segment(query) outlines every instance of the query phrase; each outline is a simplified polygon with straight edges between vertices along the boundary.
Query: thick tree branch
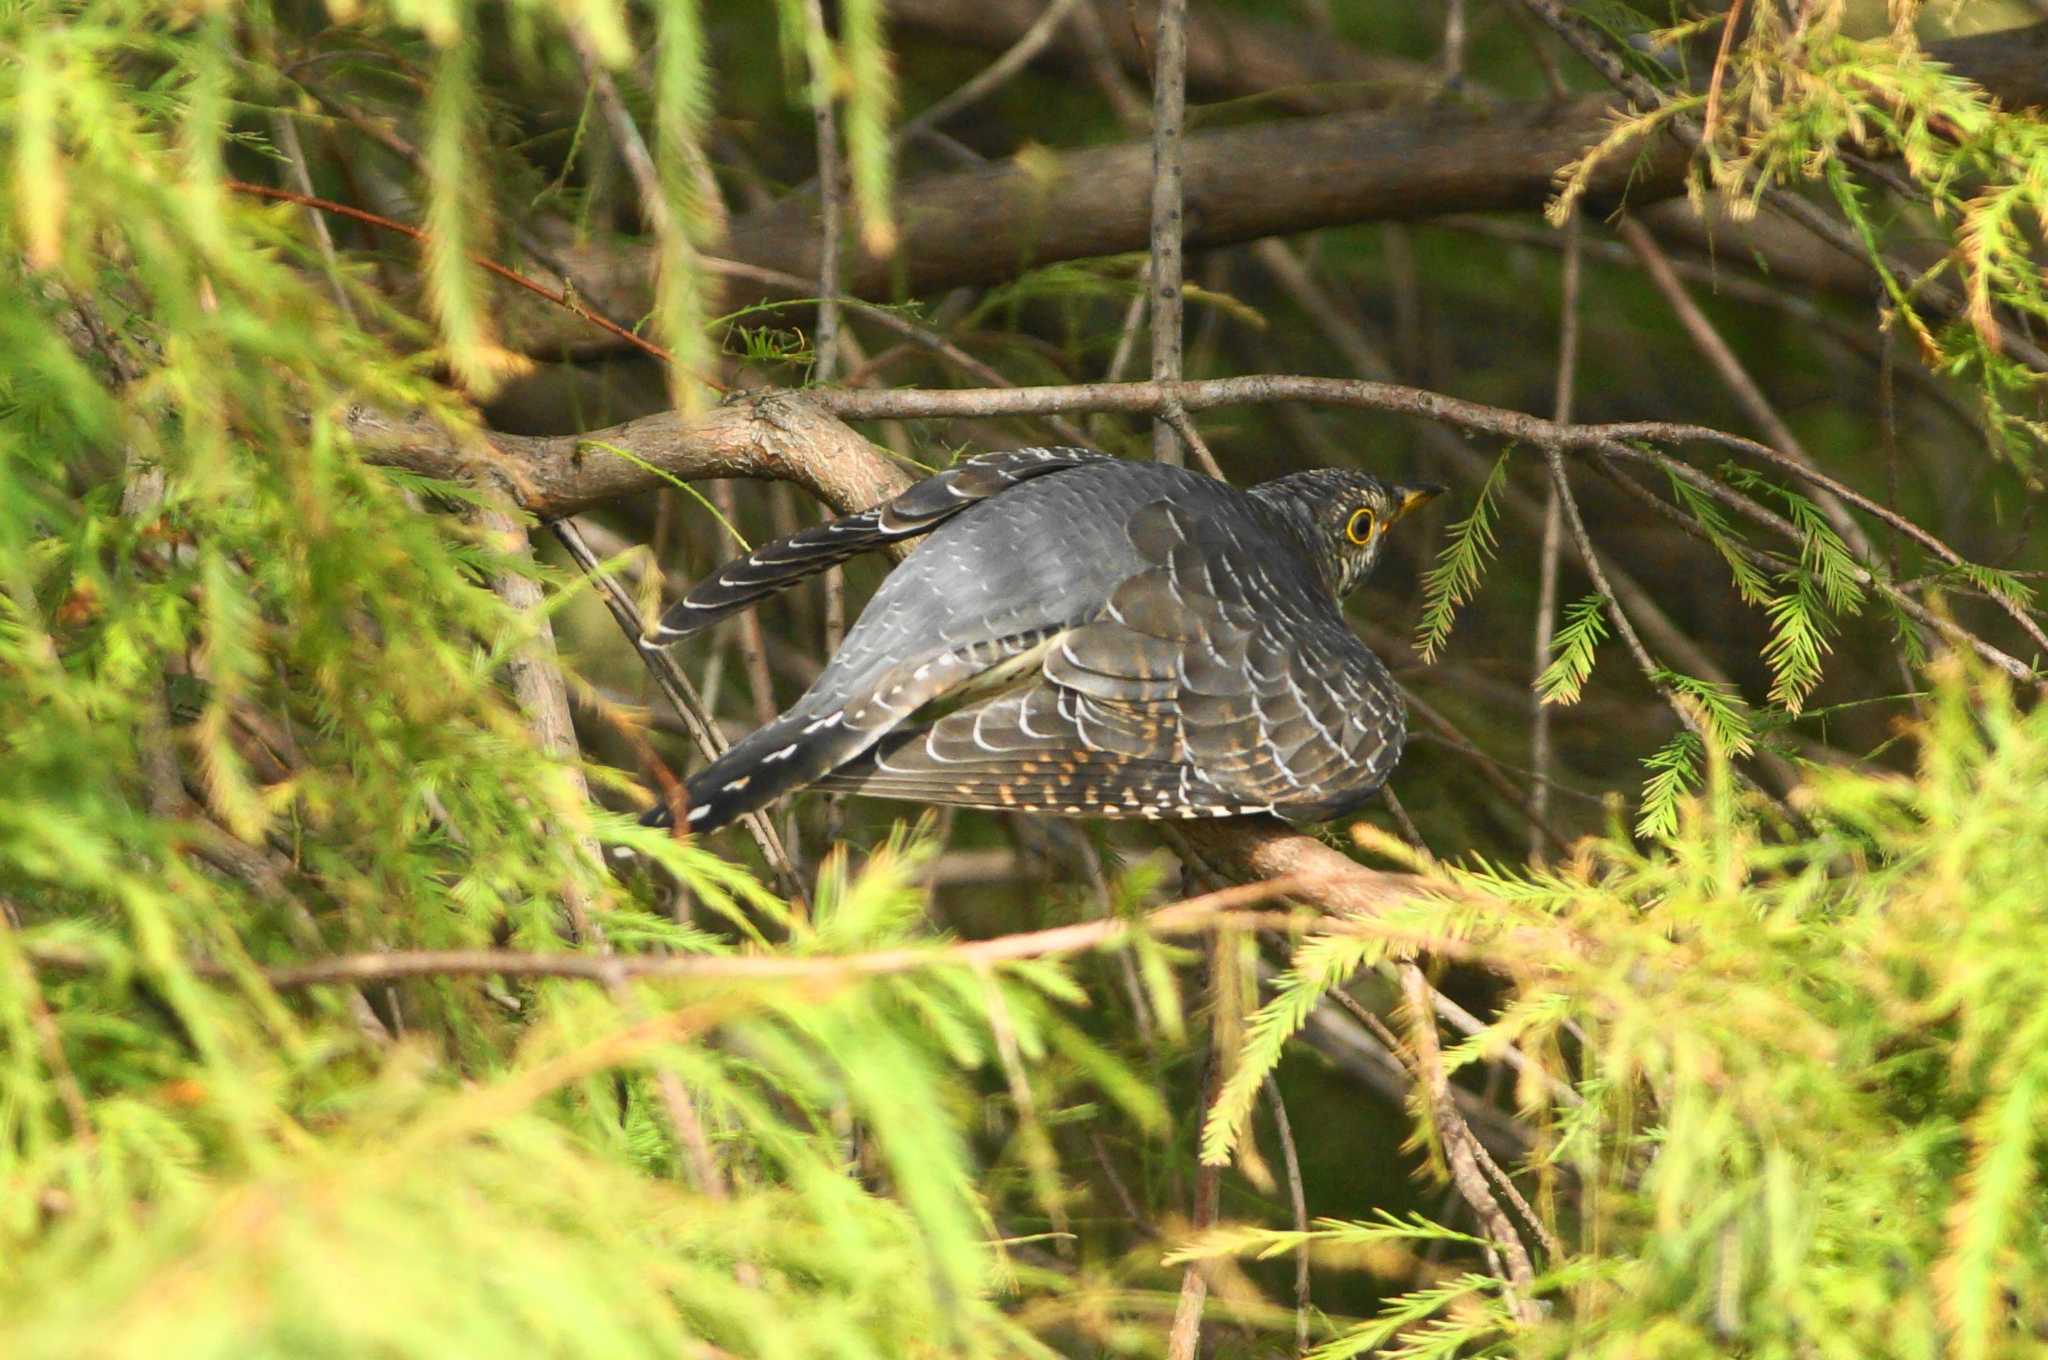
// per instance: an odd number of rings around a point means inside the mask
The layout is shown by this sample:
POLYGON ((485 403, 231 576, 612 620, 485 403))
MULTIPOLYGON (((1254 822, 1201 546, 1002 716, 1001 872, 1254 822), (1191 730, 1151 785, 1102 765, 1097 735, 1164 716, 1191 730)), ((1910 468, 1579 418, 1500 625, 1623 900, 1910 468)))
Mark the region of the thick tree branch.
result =
POLYGON ((915 475, 890 463, 883 453, 801 393, 770 392, 737 399, 693 418, 669 410, 592 433, 558 436, 489 435, 465 445, 425 418, 394 417, 365 408, 350 410, 347 424, 372 461, 447 479, 490 474, 510 485, 524 509, 546 520, 570 515, 608 501, 652 494, 671 479, 685 481, 735 477, 790 482, 827 504, 848 512, 875 504, 907 486, 915 475))
MULTIPOLYGON (((1606 135, 1620 106, 1606 95, 1563 101, 1508 103, 1492 109, 1442 108, 1358 111, 1290 119, 1191 135, 1185 142, 1185 242, 1192 249, 1363 221, 1418 220, 1459 212, 1535 209, 1550 199, 1556 171, 1606 135)), ((904 233, 894 258, 849 257, 841 291, 854 296, 914 295, 1011 278, 1027 267, 1142 250, 1149 239, 1150 140, 1060 153, 1037 150, 979 168, 913 180, 898 191, 904 233)), ((1930 44, 1928 51, 2011 107, 2048 103, 2048 22, 1994 34, 1930 44)), ((726 253, 744 263, 815 279, 821 240, 816 199, 803 196, 735 222, 726 253)), ((1677 139, 1663 136, 1604 156, 1587 195, 1593 212, 1626 200, 1634 208, 1680 194, 1689 152, 1677 139)), ((646 310, 645 254, 627 247, 600 258, 594 250, 578 252, 577 273, 609 282, 604 298, 615 315, 646 310)))

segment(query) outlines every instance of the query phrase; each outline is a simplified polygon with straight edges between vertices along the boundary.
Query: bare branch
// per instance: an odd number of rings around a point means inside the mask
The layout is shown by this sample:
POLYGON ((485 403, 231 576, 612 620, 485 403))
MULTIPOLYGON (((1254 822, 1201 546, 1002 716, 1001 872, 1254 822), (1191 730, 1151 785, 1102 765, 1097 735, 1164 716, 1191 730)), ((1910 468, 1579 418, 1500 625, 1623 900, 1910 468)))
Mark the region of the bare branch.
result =
POLYGON ((846 187, 844 182, 834 104, 831 46, 821 0, 804 0, 805 48, 810 68, 810 95, 815 131, 820 197, 819 205, 817 270, 819 300, 814 348, 813 379, 828 383, 836 372, 840 318, 840 268, 846 187))
MULTIPOLYGON (((1566 223, 1559 346, 1553 407, 1554 417, 1561 425, 1571 421, 1576 375, 1579 334, 1579 297, 1583 249, 1583 217, 1575 211, 1566 223)), ((1549 664, 1557 611, 1558 583, 1563 531, 1561 498, 1555 482, 1550 483, 1545 502, 1539 561, 1539 580, 1532 676, 1540 676, 1549 664)), ((1552 707, 1531 687, 1530 765, 1536 774, 1529 793, 1530 854, 1533 859, 1541 854, 1547 821, 1552 769, 1552 707)))
MULTIPOLYGON (((1609 133, 1618 105, 1604 96, 1507 104, 1480 110, 1439 107, 1326 114, 1195 134, 1185 139, 1185 247, 1209 247, 1357 222, 1415 220, 1452 213, 1540 208, 1553 194, 1555 173, 1609 133)), ((1149 140, 1030 156, 910 181, 898 190, 904 231, 894 258, 848 260, 842 293, 877 298, 906 288, 913 295, 1012 278, 1024 267, 1143 250, 1151 232, 1146 189, 1152 178, 1149 140)), ((1969 39, 1928 44, 1928 52, 2014 108, 2048 101, 2048 22, 1969 39)), ((1596 212, 1625 201, 1634 208, 1681 194, 1691 151, 1681 139, 1662 134, 1604 157, 1589 187, 1589 204, 1596 212)), ((733 223, 727 254, 744 262, 809 277, 818 275, 818 204, 794 197, 733 223)), ((590 274, 606 275, 614 315, 646 311, 646 250, 584 251, 590 274)), ((546 338, 528 334, 524 342, 538 348, 546 338)))
MULTIPOLYGON (((1363 933, 1392 938, 1419 949, 1454 942, 1435 940, 1361 918, 1331 918, 1309 913, 1247 911, 1251 905, 1279 897, 1319 893, 1329 885, 1313 875, 1296 876, 1238 884, 1156 909, 1140 918, 1106 918, 982 940, 889 949, 849 955, 626 956, 580 952, 542 953, 500 950, 388 951, 341 955, 259 970, 269 985, 280 990, 426 977, 477 976, 579 979, 607 984, 632 980, 833 983, 944 966, 979 968, 1113 947, 1142 935, 1168 937, 1203 933, 1226 923, 1239 928, 1311 928, 1324 933, 1363 933)), ((90 972, 104 966, 100 955, 90 951, 25 943, 24 951, 41 966, 90 972)), ((189 962, 199 976, 227 981, 243 973, 204 958, 189 962)), ((1405 899, 1437 890, 1412 876, 1404 887, 1405 899)))
MULTIPOLYGON (((1182 378, 1184 297, 1182 259, 1186 40, 1187 0, 1161 0, 1155 32, 1155 50, 1149 245, 1150 254, 1151 376, 1156 383, 1176 383, 1182 378)), ((1156 417, 1151 437, 1154 459, 1177 465, 1184 461, 1178 425, 1186 416, 1171 402, 1156 417)))
MULTIPOLYGON (((560 762, 576 808, 588 806, 589 792, 583 771, 565 684, 557 659, 552 622, 543 605, 543 587, 530 571, 507 571, 494 578, 493 589, 507 605, 529 621, 534 632, 516 648, 510 665, 512 693, 533 730, 535 743, 543 753, 560 762)), ((533 564, 532 544, 525 528, 507 511, 492 508, 481 516, 486 529, 500 540, 508 560, 533 564)), ((591 920, 589 896, 577 882, 563 884, 562 899, 574 941, 603 949, 604 941, 591 920)), ((593 866, 602 865, 602 853, 595 839, 586 832, 575 837, 578 850, 593 866)))
POLYGON ((1506 1260, 1508 1275, 1503 1291, 1512 1311, 1524 1322, 1537 1321, 1541 1314, 1533 1296, 1535 1279, 1532 1263, 1513 1221, 1498 1202, 1477 1158, 1484 1153, 1451 1097, 1448 1075, 1444 1070, 1431 1002, 1432 989, 1418 964, 1401 964, 1400 971, 1409 1017, 1418 1077, 1454 1186, 1506 1260))
MULTIPOLYGON (((553 526, 556 536, 587 576, 596 584, 614 618, 628 638, 708 761, 716 760, 726 748, 708 721, 707 711, 684 672, 666 651, 640 645, 641 625, 623 588, 605 572, 570 520, 559 520, 553 526)), ((802 884, 788 853, 769 820, 757 812, 743 815, 741 820, 788 896, 802 897, 802 884)))

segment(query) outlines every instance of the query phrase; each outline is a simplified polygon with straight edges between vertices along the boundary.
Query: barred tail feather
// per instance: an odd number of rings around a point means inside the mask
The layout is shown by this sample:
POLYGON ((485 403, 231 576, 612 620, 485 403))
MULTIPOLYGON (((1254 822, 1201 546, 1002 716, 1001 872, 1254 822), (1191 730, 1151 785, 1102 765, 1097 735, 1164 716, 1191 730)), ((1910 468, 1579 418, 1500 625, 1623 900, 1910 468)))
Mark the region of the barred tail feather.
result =
POLYGON ((885 532, 881 526, 882 509, 878 508, 813 527, 765 545, 746 556, 728 563, 692 588, 665 612, 656 629, 643 640, 643 646, 664 647, 717 623, 803 579, 905 535, 885 532))
POLYGON ((1105 457, 1083 449, 1033 448, 1006 451, 969 460, 920 482, 881 506, 806 529, 765 545, 723 567, 690 590, 666 612, 655 630, 643 639, 643 646, 662 647, 706 628, 803 579, 878 547, 927 533, 962 510, 1027 479, 1105 457))
MULTIPOLYGON (((794 711, 749 735, 687 780, 687 827, 694 832, 711 832, 813 781, 873 740, 873 734, 849 731, 844 724, 844 710, 835 709, 823 716, 794 711)), ((660 804, 641 818, 644 825, 671 826, 671 812, 660 804)))

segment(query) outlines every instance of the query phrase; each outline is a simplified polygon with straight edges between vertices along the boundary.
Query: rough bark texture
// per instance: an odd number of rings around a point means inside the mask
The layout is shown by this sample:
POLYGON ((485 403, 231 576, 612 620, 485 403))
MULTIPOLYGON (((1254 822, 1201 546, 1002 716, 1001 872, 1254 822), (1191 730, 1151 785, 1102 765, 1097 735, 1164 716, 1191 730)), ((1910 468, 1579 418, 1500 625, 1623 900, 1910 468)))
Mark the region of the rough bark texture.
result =
MULTIPOLYGON (((1614 106, 1594 95, 1562 104, 1514 104, 1489 112, 1466 109, 1359 111, 1277 121, 1190 135, 1185 142, 1185 221, 1188 246, 1213 246, 1367 220, 1406 220, 1457 212, 1537 207, 1550 196, 1555 172, 1604 134, 1614 106)), ((1009 277, 1036 265, 1145 248, 1152 149, 1147 141, 1053 154, 1037 151, 964 171, 913 181, 900 193, 904 238, 898 259, 853 258, 842 284, 863 297, 885 295, 898 281, 912 295, 1009 277)), ((819 242, 814 202, 787 201, 736 223, 727 249, 736 259, 813 275, 819 242)), ((1627 186, 1632 198, 1657 199, 1679 192, 1686 153, 1676 142, 1660 138, 1644 149, 1611 157, 1596 182, 1595 197, 1614 201, 1627 186)))
POLYGON ((740 397, 691 419, 670 410, 585 434, 554 436, 492 435, 464 448, 433 423, 363 411, 352 413, 350 427, 375 461, 445 478, 492 474, 510 488, 524 509, 543 519, 566 516, 605 502, 655 494, 664 483, 663 474, 685 481, 737 477, 790 482, 844 512, 873 505, 906 486, 914 478, 850 428, 799 395, 777 392, 740 397))
MULTIPOLYGON (((1363 221, 1419 220, 1459 212, 1535 209, 1549 199, 1557 170, 1607 133, 1619 105, 1602 95, 1561 102, 1518 102, 1491 108, 1408 108, 1291 118, 1191 135, 1185 140, 1185 241, 1189 247, 1209 247, 1363 221)), ((895 257, 849 251, 841 291, 860 297, 931 294, 958 285, 992 283, 1053 262, 1143 250, 1149 235, 1150 142, 1135 142, 1066 152, 1032 151, 973 169, 915 179, 898 191, 902 233, 895 257)), ((2048 104, 2048 23, 1929 45, 1929 52, 2012 107, 2048 104)), ((817 273, 820 238, 816 201, 793 198, 734 222, 724 253, 744 263, 811 279, 817 273)), ((1659 136, 1606 157, 1587 198, 1592 212, 1626 201, 1639 208, 1680 193, 1687 152, 1675 140, 1659 136)), ((619 316, 643 313, 650 301, 641 252, 573 251, 583 290, 619 316)), ((557 311, 516 325, 523 341, 535 347, 587 341, 587 332, 566 330, 557 311)), ((760 284, 729 287, 725 307, 759 296, 760 284)))

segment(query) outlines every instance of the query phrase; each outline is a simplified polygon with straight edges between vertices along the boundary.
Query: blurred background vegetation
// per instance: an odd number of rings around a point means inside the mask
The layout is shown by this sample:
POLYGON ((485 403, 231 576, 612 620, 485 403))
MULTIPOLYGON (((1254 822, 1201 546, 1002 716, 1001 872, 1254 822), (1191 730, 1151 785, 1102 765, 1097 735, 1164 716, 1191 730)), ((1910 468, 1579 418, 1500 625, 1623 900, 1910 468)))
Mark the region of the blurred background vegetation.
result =
MULTIPOLYGON (((752 837, 677 842, 633 824, 666 776, 702 758, 550 519, 603 558, 642 615, 722 559, 835 511, 802 494, 861 474, 776 465, 754 390, 981 389, 1145 377, 1154 63, 1176 10, 1143 0, 411 0, 321 5, 22 0, 0 24, 0 1332, 10 1355, 2009 1355, 2048 1338, 2048 1195, 2043 1194, 2048 722, 2039 711, 2044 230, 2048 220, 2048 12, 2031 3, 1194 0, 1188 20, 1185 375, 1307 374, 1395 383, 1563 422, 1637 424, 1571 452, 1358 405, 1238 404, 1193 417, 1220 470, 1238 483, 1331 463, 1452 484, 1350 609, 1411 696, 1411 747, 1384 803, 1323 840, 1378 870, 1370 913, 1236 892, 1196 845, 1137 829, 800 796, 752 837), (581 501, 560 486, 605 458, 636 469, 581 501), (692 430, 753 429, 721 463, 692 430)), ((858 561, 680 655, 715 735, 737 736, 798 694, 888 564, 858 561)), ((1073 410, 1053 420, 930 414, 858 427, 900 469, 1044 441, 1152 457, 1151 420, 1073 410)))

